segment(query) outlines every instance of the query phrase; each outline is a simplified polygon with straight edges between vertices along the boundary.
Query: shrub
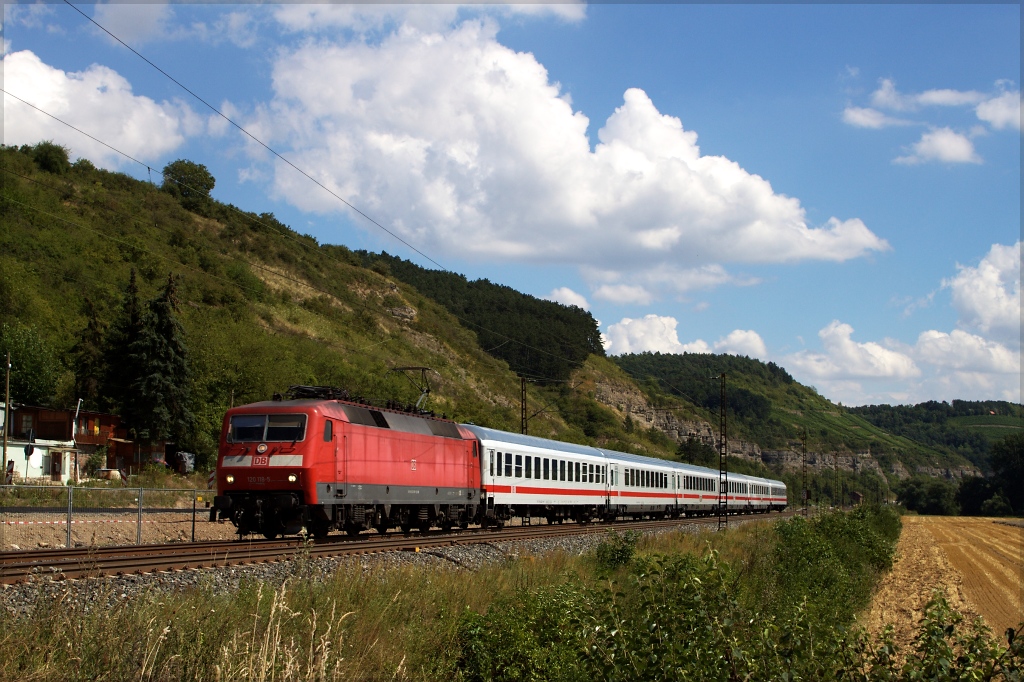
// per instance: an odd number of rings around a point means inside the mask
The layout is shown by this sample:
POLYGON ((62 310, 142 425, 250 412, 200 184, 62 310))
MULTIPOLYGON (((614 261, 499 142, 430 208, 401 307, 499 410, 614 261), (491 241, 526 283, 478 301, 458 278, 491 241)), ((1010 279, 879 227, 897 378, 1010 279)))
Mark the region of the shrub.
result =
POLYGON ((39 143, 32 148, 31 155, 33 160, 40 169, 46 172, 61 175, 65 174, 70 170, 71 166, 69 159, 69 149, 52 141, 45 141, 39 143))
POLYGON ((596 547, 595 556, 598 565, 602 570, 609 571, 627 565, 632 561, 635 554, 636 546, 641 536, 638 531, 627 531, 622 535, 613 530, 609 530, 606 538, 596 547))

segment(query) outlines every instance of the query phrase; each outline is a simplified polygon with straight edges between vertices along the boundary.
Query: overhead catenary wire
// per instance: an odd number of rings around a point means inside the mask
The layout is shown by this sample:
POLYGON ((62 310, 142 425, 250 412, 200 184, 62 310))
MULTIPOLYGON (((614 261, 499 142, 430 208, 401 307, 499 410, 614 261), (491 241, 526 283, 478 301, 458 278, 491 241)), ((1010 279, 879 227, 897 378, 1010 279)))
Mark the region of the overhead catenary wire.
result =
MULTIPOLYGON (((152 170, 146 163, 141 161, 50 113, 1 88, 0 92, 12 97, 35 110, 89 138, 147 169, 152 170)), ((474 322, 451 311, 447 311, 462 324, 505 339, 509 342, 530 350, 567 362, 571 365, 576 363, 572 359, 535 347, 474 322)), ((306 249, 313 249, 311 245, 295 236, 279 229, 228 203, 227 207, 251 221, 274 231, 291 240, 303 245, 306 249)), ((317 254, 335 262, 341 262, 317 248, 317 254)), ((176 178, 175 181, 181 186, 193 190, 197 190, 176 178)), ((557 380, 536 375, 534 378, 553 381, 557 380)))
MULTIPOLYGON (((192 266, 144 247, 109 234, 105 232, 30 205, 7 196, 3 196, 3 200, 72 226, 86 230, 124 246, 141 251, 202 276, 233 286, 243 291, 258 294, 259 291, 235 281, 192 266)), ((324 346, 338 348, 363 355, 370 349, 394 340, 393 336, 379 342, 360 347, 354 347, 339 341, 328 341, 312 337, 305 337, 324 346)), ((336 297, 332 292, 314 286, 306 282, 284 275, 270 268, 249 261, 239 256, 231 256, 230 258, 289 280, 325 295, 336 297)), ((55 192, 61 192, 61 189, 22 174, 5 167, 0 167, 1 171, 55 192)), ((357 302, 351 302, 353 306, 364 309, 372 313, 383 314, 382 310, 357 302)), ((168 234, 172 231, 152 223, 150 226, 168 234)), ((111 212, 127 217, 136 216, 117 210, 111 212)), ((507 373, 483 372, 482 374, 503 375, 507 373)), ((74 280, 83 285, 88 283, 74 280)))
POLYGON ((363 218, 435 265, 442 270, 448 272, 447 268, 387 228, 375 219, 336 193, 258 138, 236 122, 126 43, 113 33, 90 17, 68 0, 64 0, 65 3, 120 44, 132 52, 141 59, 245 135, 332 196, 363 218))

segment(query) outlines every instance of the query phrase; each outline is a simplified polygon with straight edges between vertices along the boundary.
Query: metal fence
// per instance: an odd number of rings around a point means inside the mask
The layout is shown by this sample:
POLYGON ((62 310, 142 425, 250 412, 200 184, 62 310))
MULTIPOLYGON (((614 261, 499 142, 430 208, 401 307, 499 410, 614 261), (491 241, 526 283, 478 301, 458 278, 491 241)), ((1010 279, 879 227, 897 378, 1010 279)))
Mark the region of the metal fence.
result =
MULTIPOLYGON (((207 520, 212 491, 182 489, 112 488, 55 486, 2 485, 0 489, 0 551, 46 547, 102 546, 168 542, 195 542, 197 538, 197 524, 207 520)), ((224 529, 217 529, 216 536, 224 535, 224 529)))

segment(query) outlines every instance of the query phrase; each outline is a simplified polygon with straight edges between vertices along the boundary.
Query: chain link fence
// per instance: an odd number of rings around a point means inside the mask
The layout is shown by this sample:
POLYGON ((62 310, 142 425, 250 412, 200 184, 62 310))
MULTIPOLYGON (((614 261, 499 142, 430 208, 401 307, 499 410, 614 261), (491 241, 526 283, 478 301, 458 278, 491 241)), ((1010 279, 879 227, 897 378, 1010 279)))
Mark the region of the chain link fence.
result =
POLYGON ((104 546, 177 542, 193 542, 206 539, 230 539, 234 529, 221 524, 210 524, 208 507, 214 491, 181 489, 111 488, 54 486, 2 485, 0 489, 0 551, 50 547, 104 546), (201 530, 197 539, 197 527, 201 530))

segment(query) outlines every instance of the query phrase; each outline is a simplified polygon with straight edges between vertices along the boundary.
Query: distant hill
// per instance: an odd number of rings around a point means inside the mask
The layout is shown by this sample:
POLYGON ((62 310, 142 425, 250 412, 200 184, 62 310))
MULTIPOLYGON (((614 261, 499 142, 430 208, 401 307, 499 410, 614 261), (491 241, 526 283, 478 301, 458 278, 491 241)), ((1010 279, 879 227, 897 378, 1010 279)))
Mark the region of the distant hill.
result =
POLYGON ((423 268, 409 261, 384 253, 380 254, 356 251, 364 266, 389 275, 412 286, 444 307, 477 335, 481 347, 495 357, 506 361, 513 372, 542 381, 565 381, 572 371, 581 367, 590 354, 604 355, 597 321, 583 309, 537 298, 485 279, 469 281, 461 274, 423 268))
POLYGON ((656 399, 680 401, 690 406, 713 424, 717 423, 720 400, 719 375, 725 373, 730 436, 750 441, 767 450, 800 448, 801 438, 806 437, 808 449, 820 452, 869 452, 887 469, 897 458, 911 469, 917 466, 956 466, 968 463, 967 454, 951 448, 940 448, 909 433, 892 432, 859 412, 833 403, 820 395, 812 388, 799 384, 780 366, 754 359, 730 355, 641 353, 618 356, 612 359, 656 399))
POLYGON ((960 454, 985 471, 988 467, 987 458, 991 443, 1013 433, 1019 433, 1024 427, 1024 409, 1021 405, 1004 401, 971 401, 955 400, 951 403, 931 401, 909 406, 874 405, 848 408, 851 413, 862 417, 874 425, 889 432, 946 452, 960 454))

